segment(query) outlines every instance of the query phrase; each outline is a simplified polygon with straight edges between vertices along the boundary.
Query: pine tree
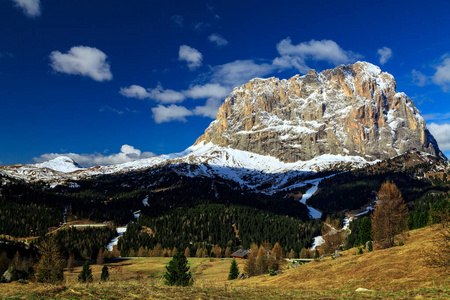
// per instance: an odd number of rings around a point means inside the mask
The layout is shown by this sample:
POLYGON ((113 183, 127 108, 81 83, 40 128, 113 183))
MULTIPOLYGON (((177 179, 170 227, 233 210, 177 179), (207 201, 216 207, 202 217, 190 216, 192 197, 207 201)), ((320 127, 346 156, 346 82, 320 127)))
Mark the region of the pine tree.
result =
POLYGON ((101 276, 100 280, 103 281, 107 281, 109 278, 109 273, 108 268, 105 264, 102 269, 101 276))
POLYGON ((41 257, 37 267, 36 274, 36 281, 44 283, 56 283, 62 281, 64 277, 63 273, 64 269, 65 261, 61 254, 58 246, 54 238, 42 241, 40 245, 41 257))
POLYGON ((372 227, 375 240, 379 242, 383 247, 388 248, 393 246, 395 235, 400 233, 406 229, 407 224, 408 210, 400 192, 397 187, 393 182, 384 182, 382 185, 378 193, 377 199, 377 204, 372 217, 372 227))
POLYGON ((184 254, 186 257, 190 257, 190 251, 189 247, 186 247, 184 254))
POLYGON ((89 262, 87 259, 83 265, 82 271, 80 273, 78 277, 78 282, 83 283, 87 282, 91 282, 93 281, 92 270, 90 267, 89 262))
POLYGON ((238 278, 239 274, 239 269, 238 267, 235 259, 233 259, 231 263, 229 274, 228 276, 228 280, 233 280, 238 278))
POLYGON ((184 255, 184 254, 180 252, 176 252, 172 259, 166 267, 167 271, 164 275, 165 281, 166 284, 172 286, 176 285, 177 286, 188 286, 193 284, 192 274, 189 270, 188 261, 184 255))
POLYGON ((360 226, 358 235, 359 241, 360 244, 365 245, 367 242, 372 240, 372 226, 370 217, 366 216, 363 218, 362 218, 360 226))

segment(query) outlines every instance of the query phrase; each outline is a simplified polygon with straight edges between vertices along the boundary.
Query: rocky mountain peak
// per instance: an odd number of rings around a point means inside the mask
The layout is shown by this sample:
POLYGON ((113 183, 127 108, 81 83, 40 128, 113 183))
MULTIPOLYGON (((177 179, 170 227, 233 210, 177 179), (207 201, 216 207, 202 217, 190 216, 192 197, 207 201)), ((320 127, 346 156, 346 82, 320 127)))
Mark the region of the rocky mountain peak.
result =
POLYGON ((425 122, 409 97, 403 93, 397 93, 395 79, 391 74, 384 72, 378 67, 367 62, 358 62, 354 64, 344 65, 318 73, 312 69, 305 75, 281 80, 274 77, 266 79, 254 79, 243 85, 234 89, 221 106, 216 119, 197 140, 196 144, 203 142, 275 157, 285 162, 305 161, 324 154, 360 156, 370 161, 389 158, 413 150, 418 150, 444 157, 426 126, 425 122))

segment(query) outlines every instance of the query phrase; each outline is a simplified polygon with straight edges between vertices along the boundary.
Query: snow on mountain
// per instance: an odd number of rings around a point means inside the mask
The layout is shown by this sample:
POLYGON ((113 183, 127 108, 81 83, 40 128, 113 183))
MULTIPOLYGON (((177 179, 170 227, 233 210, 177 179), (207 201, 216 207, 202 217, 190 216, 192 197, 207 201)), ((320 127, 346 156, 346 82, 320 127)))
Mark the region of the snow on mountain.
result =
POLYGON ((240 87, 235 88, 222 105, 217 116, 194 145, 182 152, 144 159, 115 165, 81 168, 69 157, 59 157, 53 160, 37 164, 6 166, 0 167, 0 173, 14 177, 32 181, 43 180, 54 184, 92 176, 130 172, 147 169, 152 172, 161 167, 169 167, 181 175, 192 177, 196 176, 221 177, 269 194, 285 189, 304 186, 308 176, 327 170, 344 170, 357 168, 413 150, 419 150, 443 157, 434 139, 426 128, 425 122, 412 102, 405 94, 396 92, 396 84, 393 76, 384 72, 378 67, 366 62, 358 62, 351 65, 341 66, 318 73, 312 70, 303 76, 297 75, 287 80, 280 80, 276 78, 254 79, 240 87))
MULTIPOLYGON (((42 180, 54 183, 100 175, 122 173, 147 169, 151 171, 163 166, 171 166, 174 171, 182 175, 192 177, 196 176, 219 177, 237 182, 250 188, 255 188, 267 182, 271 183, 269 188, 262 190, 262 192, 271 193, 294 186, 290 185, 286 186, 286 183, 294 178, 304 177, 328 169, 348 166, 355 167, 361 167, 369 164, 365 159, 355 156, 333 155, 323 155, 308 161, 300 161, 293 163, 285 163, 274 157, 262 155, 212 144, 199 143, 180 153, 155 157, 109 166, 98 166, 87 168, 72 167, 66 157, 38 164, 26 165, 5 166, 1 167, 0 172, 10 176, 32 181, 42 180)), ((307 183, 296 182, 294 187, 300 187, 307 183)))
POLYGON ((40 163, 34 164, 35 167, 40 168, 48 168, 57 171, 65 173, 68 173, 80 170, 81 168, 74 160, 68 157, 64 156, 61 156, 54 159, 40 163))

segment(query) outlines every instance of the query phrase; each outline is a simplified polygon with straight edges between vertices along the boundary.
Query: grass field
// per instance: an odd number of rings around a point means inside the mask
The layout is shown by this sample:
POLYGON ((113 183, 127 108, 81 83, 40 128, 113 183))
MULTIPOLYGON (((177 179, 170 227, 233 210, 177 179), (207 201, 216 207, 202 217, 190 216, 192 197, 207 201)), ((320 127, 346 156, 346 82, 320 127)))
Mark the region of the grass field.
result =
MULTIPOLYGON (((412 299, 450 299, 450 273, 441 270, 428 268, 424 265, 422 250, 433 245, 436 227, 429 227, 411 232, 405 241, 405 245, 383 250, 376 250, 370 253, 365 251, 363 255, 355 255, 357 249, 351 249, 343 252, 343 256, 335 260, 327 259, 317 262, 313 262, 294 268, 287 266, 283 274, 275 276, 264 275, 242 280, 226 281, 230 264, 230 259, 189 258, 189 262, 195 282, 193 287, 179 288, 165 286, 162 277, 165 266, 171 258, 149 258, 131 259, 109 264, 111 279, 108 283, 99 283, 101 266, 93 265, 94 284, 78 284, 76 280, 81 267, 76 268, 73 272, 66 272, 64 284, 56 286, 44 285, 35 283, 23 284, 18 283, 0 284, 0 295, 7 299, 131 299, 135 298, 156 299, 412 299), (371 292, 354 292, 358 288, 367 288, 371 292)), ((245 260, 239 260, 238 264, 242 272, 245 260)))

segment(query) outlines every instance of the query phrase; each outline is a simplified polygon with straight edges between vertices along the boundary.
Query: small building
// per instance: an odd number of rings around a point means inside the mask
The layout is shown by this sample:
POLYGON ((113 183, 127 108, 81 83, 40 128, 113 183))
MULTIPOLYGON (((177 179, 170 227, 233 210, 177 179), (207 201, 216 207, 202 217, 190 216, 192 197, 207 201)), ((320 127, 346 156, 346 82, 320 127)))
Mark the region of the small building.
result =
POLYGON ((250 252, 250 250, 244 249, 240 249, 235 252, 231 254, 231 257, 237 259, 247 259, 250 252))

